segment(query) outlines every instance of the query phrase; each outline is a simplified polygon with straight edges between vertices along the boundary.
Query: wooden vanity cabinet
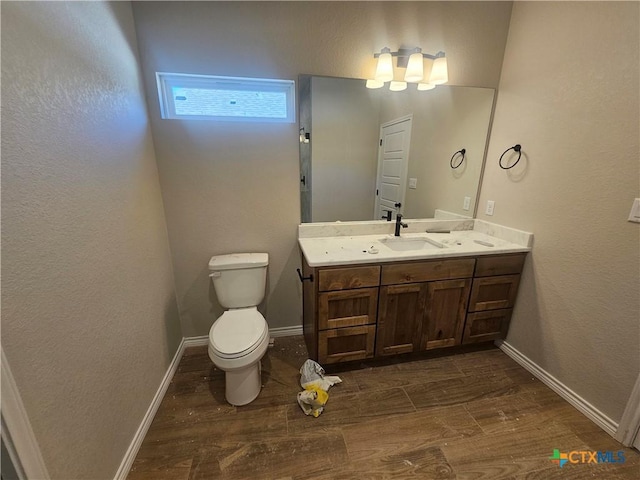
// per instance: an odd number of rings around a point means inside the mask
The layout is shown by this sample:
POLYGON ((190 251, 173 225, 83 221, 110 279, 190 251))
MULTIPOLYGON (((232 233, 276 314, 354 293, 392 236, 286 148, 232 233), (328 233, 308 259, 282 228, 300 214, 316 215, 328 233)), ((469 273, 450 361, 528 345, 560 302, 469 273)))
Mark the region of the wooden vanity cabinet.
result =
POLYGON ((425 313, 421 335, 421 350, 453 346, 462 344, 462 340, 467 309, 467 302, 471 285, 471 278, 433 282, 427 283, 427 295, 425 313))
POLYGON ((384 265, 382 269, 382 274, 376 344, 376 356, 382 356, 413 352, 461 344, 467 304, 475 262, 473 258, 440 260, 384 265), (407 283, 417 281, 421 283, 407 283))
POLYGON ((506 337, 519 285, 520 275, 523 267, 526 254, 504 255, 478 258, 469 303, 468 311, 463 338, 463 344, 484 342, 506 337))
POLYGON ((358 266, 343 268, 324 268, 312 269, 303 260, 303 275, 310 279, 303 282, 304 320, 303 326, 310 356, 325 364, 370 358, 374 357, 380 271, 380 266, 358 266))
POLYGON ((311 267, 302 258, 303 292, 303 325, 309 356, 322 364, 328 364, 408 353, 452 346, 490 341, 506 337, 526 253, 475 257, 465 257, 436 260, 333 267, 311 267))
POLYGON ((360 360, 374 357, 375 325, 363 325, 361 326, 327 330, 319 332, 318 349, 318 362, 321 364, 329 364, 354 360, 360 360))
POLYGON ((320 363, 334 363, 344 361, 370 358, 374 356, 374 342, 375 338, 378 298, 378 287, 322 292, 318 293, 318 356, 320 363))
POLYGON ((376 356, 383 356, 414 352, 419 350, 420 332, 424 317, 424 308, 426 296, 426 284, 407 284, 382 286, 380 290, 380 304, 377 328, 376 356))

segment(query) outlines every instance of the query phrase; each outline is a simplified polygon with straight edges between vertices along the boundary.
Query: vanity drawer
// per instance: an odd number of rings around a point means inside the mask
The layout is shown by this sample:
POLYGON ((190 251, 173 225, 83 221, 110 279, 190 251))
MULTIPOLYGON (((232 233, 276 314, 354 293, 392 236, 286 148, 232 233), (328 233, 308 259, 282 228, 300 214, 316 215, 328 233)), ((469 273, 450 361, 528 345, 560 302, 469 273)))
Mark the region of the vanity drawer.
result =
POLYGON ((324 330, 334 328, 372 324, 376 324, 378 299, 378 287, 373 288, 367 288, 348 290, 324 292, 318 294, 318 330, 324 330))
POLYGON ((469 313, 467 316, 462 343, 465 344, 479 343, 504 338, 506 337, 512 313, 512 309, 501 309, 489 311, 473 313, 469 313))
POLYGON ((318 361, 322 364, 328 364, 354 360, 360 360, 368 358, 373 358, 374 354, 375 330, 375 325, 366 325, 362 326, 342 328, 320 331, 318 341, 318 361))
POLYGON ((505 275, 501 276, 477 278, 473 279, 473 284, 469 302, 469 312, 473 312, 509 308, 513 307, 516 299, 520 276, 518 275, 505 275))
POLYGON ((382 269, 381 285, 386 285, 422 282, 472 277, 474 271, 475 259, 471 258, 463 259, 438 260, 423 262, 418 262, 384 265, 382 269))
POLYGON ((477 258, 475 276, 478 277, 482 277, 500 275, 521 274, 526 256, 526 252, 520 254, 504 255, 500 256, 482 257, 477 258))
POLYGON ((343 290, 356 288, 371 287, 375 287, 379 285, 380 273, 380 266, 368 266, 366 267, 355 267, 319 270, 318 277, 318 285, 319 291, 343 290))

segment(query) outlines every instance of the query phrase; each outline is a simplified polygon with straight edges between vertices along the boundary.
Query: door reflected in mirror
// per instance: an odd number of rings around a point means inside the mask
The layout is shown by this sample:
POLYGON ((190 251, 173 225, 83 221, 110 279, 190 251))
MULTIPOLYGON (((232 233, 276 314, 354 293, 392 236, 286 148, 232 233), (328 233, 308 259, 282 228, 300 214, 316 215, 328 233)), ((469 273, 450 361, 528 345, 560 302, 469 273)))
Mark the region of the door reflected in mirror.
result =
POLYGON ((409 218, 432 218, 436 209, 474 218, 494 103, 495 89, 472 87, 440 86, 430 91, 417 91, 414 84, 402 92, 392 92, 387 89, 366 89, 365 80, 301 75, 299 81, 299 97, 300 127, 310 134, 309 143, 300 143, 301 212, 302 222, 350 221, 380 219, 390 210, 409 218), (465 148, 464 160, 459 152, 451 162, 452 156, 465 148))

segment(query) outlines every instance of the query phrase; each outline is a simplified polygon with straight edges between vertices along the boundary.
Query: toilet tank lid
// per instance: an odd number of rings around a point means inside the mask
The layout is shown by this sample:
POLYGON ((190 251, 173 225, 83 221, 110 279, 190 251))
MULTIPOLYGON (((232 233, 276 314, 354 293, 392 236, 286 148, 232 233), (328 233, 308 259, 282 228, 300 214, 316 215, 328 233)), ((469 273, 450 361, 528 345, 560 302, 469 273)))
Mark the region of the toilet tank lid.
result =
POLYGON ((266 266, 268 265, 268 253, 238 253, 236 254, 229 254, 210 257, 209 266, 209 270, 214 271, 249 268, 254 268, 266 266))

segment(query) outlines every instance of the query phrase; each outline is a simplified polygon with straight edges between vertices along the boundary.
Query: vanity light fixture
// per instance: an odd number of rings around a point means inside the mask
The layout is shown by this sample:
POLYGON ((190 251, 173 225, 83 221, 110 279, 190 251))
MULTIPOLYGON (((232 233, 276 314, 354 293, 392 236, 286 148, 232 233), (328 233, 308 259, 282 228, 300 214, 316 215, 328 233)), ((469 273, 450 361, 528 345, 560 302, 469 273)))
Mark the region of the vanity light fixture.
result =
POLYGON ((384 82, 373 79, 369 79, 367 80, 366 81, 366 87, 370 89, 375 89, 380 88, 384 86, 384 82))
POLYGON ((433 62, 433 66, 429 80, 429 83, 436 85, 443 84, 448 82, 448 75, 447 60, 443 52, 442 56, 436 56, 433 62))
POLYGON ((373 56, 378 59, 374 78, 367 80, 366 87, 372 89, 383 87, 385 83, 389 82, 389 89, 393 91, 399 91, 407 89, 407 83, 417 83, 417 90, 424 91, 432 89, 437 85, 448 82, 448 72, 446 54, 441 51, 434 55, 423 53, 421 48, 403 49, 393 52, 386 46, 378 53, 373 56), (393 57, 397 57, 396 68, 406 68, 403 80, 395 80, 396 76, 394 72, 393 57))
POLYGON ((436 86, 435 84, 427 83, 418 83, 417 86, 417 90, 421 91, 425 91, 434 89, 436 86))
POLYGON ((424 70, 422 50, 420 48, 416 48, 416 51, 409 56, 409 57, 405 74, 405 81, 410 82, 419 82, 423 80, 424 74, 424 70))
POLYGON ((389 85, 389 90, 394 91, 402 91, 406 89, 407 87, 407 82, 403 81, 391 81, 389 85))
POLYGON ((393 80, 394 76, 392 54, 389 48, 385 47, 378 56, 378 60, 376 68, 375 80, 379 82, 388 82, 393 80))

